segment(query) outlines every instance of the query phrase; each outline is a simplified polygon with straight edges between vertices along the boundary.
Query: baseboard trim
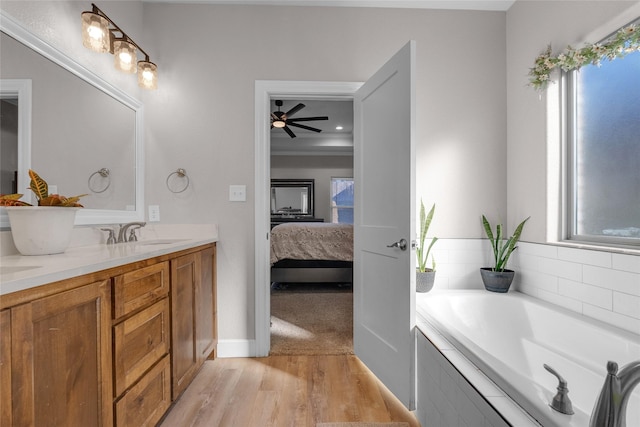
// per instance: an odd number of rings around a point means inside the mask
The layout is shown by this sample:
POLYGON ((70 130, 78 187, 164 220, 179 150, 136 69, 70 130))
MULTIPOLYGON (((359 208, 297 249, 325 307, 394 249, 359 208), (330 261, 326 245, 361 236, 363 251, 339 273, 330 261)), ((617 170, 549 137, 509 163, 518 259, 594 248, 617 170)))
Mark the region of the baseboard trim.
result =
POLYGON ((255 357, 255 340, 219 340, 217 352, 217 356, 221 358, 242 357, 255 357))

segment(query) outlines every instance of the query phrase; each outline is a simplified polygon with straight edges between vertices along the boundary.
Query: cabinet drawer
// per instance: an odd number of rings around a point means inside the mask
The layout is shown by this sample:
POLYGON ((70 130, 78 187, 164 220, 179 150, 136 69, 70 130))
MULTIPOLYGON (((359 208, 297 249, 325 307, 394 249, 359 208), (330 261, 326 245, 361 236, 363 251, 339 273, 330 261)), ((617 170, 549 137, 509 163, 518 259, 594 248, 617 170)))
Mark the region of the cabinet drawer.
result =
POLYGON ((162 262, 114 277, 114 303, 113 318, 117 319, 146 305, 169 293, 169 266, 168 262, 162 262))
POLYGON ((164 298, 158 302, 118 324, 114 326, 113 334, 114 338, 114 363, 115 395, 118 396, 139 379, 143 374, 169 351, 170 328, 169 307, 168 298, 164 298))
POLYGON ((116 402, 115 407, 116 427, 134 426, 136 427, 151 426, 155 426, 170 406, 171 402, 171 379, 170 358, 167 354, 160 362, 151 369, 142 379, 123 395, 121 399, 116 402))

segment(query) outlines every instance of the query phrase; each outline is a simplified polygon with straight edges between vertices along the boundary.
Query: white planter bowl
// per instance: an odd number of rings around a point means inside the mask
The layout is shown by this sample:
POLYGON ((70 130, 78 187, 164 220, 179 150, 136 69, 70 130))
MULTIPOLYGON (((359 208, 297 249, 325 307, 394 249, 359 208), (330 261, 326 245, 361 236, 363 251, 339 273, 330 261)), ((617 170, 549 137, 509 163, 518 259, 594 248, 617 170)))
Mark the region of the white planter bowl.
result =
POLYGON ((31 206, 5 207, 8 214, 14 243, 19 252, 24 255, 44 255, 61 253, 65 251, 70 242, 76 213, 79 208, 65 207, 31 206))

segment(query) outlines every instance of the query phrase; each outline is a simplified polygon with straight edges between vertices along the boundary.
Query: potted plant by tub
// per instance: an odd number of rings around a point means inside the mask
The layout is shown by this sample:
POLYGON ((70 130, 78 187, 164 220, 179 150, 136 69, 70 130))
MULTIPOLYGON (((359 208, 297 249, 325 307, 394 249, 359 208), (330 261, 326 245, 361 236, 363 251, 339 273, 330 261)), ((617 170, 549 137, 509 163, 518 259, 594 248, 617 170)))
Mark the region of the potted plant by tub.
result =
POLYGON ((427 265, 429 254, 433 246, 438 239, 436 236, 432 238, 428 246, 425 246, 426 235, 433 217, 435 209, 435 203, 429 212, 425 214, 425 207, 421 199, 420 210, 420 231, 419 244, 416 250, 417 259, 416 280, 416 292, 427 292, 431 290, 433 286, 435 277, 435 261, 432 255, 432 267, 428 269, 427 265))
POLYGON ((490 291, 503 293, 508 291, 514 276, 514 271, 506 269, 507 263, 511 254, 517 247, 516 245, 519 239, 526 221, 531 217, 528 217, 517 226, 512 236, 505 240, 503 234, 503 228, 501 224, 497 224, 495 236, 489 222, 486 217, 482 214, 482 221, 484 229, 492 247, 494 256, 494 267, 486 267, 480 269, 481 275, 485 288, 490 291))
POLYGON ((19 252, 25 255, 42 255, 60 253, 65 251, 70 241, 77 209, 83 207, 77 202, 83 195, 68 198, 60 195, 48 193, 48 184, 34 170, 29 170, 30 180, 30 188, 37 198, 38 206, 33 206, 26 202, 18 200, 24 195, 20 194, 0 195, 0 206, 4 206, 8 214, 14 243, 19 252))

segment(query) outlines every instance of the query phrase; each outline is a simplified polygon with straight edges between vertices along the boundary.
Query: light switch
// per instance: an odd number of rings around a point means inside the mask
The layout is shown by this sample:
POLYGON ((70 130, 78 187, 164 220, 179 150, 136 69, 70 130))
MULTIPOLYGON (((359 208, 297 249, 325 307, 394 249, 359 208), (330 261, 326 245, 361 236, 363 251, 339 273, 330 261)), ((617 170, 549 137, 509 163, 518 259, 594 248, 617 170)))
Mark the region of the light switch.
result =
POLYGON ((229 201, 237 201, 242 202, 246 201, 246 185, 230 185, 229 190, 229 201))
POLYGON ((149 222, 156 222, 160 221, 160 212, 159 205, 149 205, 148 208, 148 218, 149 222))

